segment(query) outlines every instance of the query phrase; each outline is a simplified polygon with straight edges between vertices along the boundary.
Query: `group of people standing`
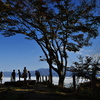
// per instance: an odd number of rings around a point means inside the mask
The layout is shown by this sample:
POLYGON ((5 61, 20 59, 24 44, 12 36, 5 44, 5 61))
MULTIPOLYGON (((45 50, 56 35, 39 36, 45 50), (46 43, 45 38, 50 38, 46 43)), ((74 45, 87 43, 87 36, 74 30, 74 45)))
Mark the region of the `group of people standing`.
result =
MULTIPOLYGON (((26 81, 28 77, 28 80, 31 80, 31 75, 30 71, 27 70, 25 66, 24 68, 22 74, 18 68, 18 73, 16 74, 16 72, 15 70, 12 71, 11 76, 11 82, 15 82, 16 80, 16 75, 17 75, 18 75, 19 80, 19 82, 21 78, 24 78, 24 81, 26 81)), ((36 78, 36 82, 39 82, 40 80, 40 72, 36 70, 35 72, 36 78)), ((2 85, 2 80, 4 75, 2 71, 0 73, 0 82, 2 85)))
MULTIPOLYGON (((31 79, 31 75, 30 71, 27 70, 26 67, 24 67, 22 75, 19 69, 18 70, 18 74, 17 74, 19 77, 19 82, 21 78, 24 78, 24 81, 26 81, 28 75, 30 81, 31 79)), ((13 83, 16 79, 16 73, 14 69, 13 72, 11 74, 11 81, 13 81, 13 83)))

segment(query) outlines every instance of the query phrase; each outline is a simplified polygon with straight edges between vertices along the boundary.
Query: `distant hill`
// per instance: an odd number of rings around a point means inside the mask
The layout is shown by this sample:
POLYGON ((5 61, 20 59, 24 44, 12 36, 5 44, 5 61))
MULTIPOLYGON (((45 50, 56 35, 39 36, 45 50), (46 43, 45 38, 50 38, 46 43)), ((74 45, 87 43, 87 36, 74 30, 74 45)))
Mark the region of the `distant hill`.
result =
MULTIPOLYGON (((47 68, 42 68, 40 69, 36 69, 40 72, 41 76, 48 76, 49 74, 49 69, 47 68)), ((11 72, 2 72, 4 73, 4 77, 10 77, 11 76, 11 72)), ((67 71, 66 74, 67 77, 69 77, 73 74, 71 72, 67 71)), ((53 70, 52 72, 53 76, 58 76, 56 72, 53 70)), ((32 76, 35 76, 35 71, 30 71, 32 76)), ((17 75, 17 72, 16 73, 17 75)), ((22 72, 21 71, 21 73, 22 73, 22 72)))

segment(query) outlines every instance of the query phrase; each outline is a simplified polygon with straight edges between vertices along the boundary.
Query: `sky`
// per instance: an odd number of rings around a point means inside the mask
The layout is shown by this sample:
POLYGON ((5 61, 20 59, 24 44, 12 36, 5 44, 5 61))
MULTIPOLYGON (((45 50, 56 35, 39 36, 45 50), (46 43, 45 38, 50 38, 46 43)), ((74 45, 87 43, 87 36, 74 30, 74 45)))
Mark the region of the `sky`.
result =
MULTIPOLYGON (((33 40, 29 40, 25 39, 25 36, 20 34, 19 35, 15 35, 10 37, 5 37, 2 35, 0 35, 0 71, 12 71, 14 69, 17 71, 19 69, 22 71, 24 67, 26 67, 28 68, 26 69, 31 71, 36 70, 42 68, 48 68, 48 64, 44 61, 40 61, 40 60, 39 56, 43 56, 43 53, 37 43, 33 40)), ((75 53, 69 52, 68 55, 69 55, 68 62, 68 66, 71 66, 74 61, 77 61, 77 56, 82 55, 82 56, 91 55, 91 54, 96 52, 99 48, 100 42, 100 36, 99 36, 95 39, 90 41, 94 44, 93 45, 89 47, 85 47, 80 50, 80 51, 75 53)))
POLYGON ((0 36, 0 70, 5 71, 12 71, 13 69, 18 70, 18 69, 23 70, 24 67, 27 67, 28 70, 35 70, 41 68, 47 68, 48 66, 49 65, 45 62, 39 61, 39 56, 42 56, 43 54, 41 50, 37 44, 36 45, 35 41, 31 40, 28 40, 24 38, 26 36, 24 36, 20 34, 21 35, 17 35, 10 37, 5 37, 1 35, 0 36))
MULTIPOLYGON (((40 60, 39 56, 43 56, 44 55, 37 43, 33 40, 29 40, 25 39, 25 36, 20 34, 17 35, 16 35, 9 37, 5 37, 2 35, 0 35, 0 71, 12 71, 14 69, 17 71, 19 68, 22 72, 24 67, 27 67, 27 70, 31 71, 36 70, 42 68, 49 68, 47 63, 44 61, 40 61, 40 60)), ((94 44, 90 47, 86 47, 82 48, 79 52, 74 53, 70 52, 67 54, 69 55, 68 62, 68 66, 71 66, 74 61, 77 61, 77 56, 81 55, 83 56, 90 55, 95 52, 100 48, 100 37, 99 35, 96 39, 92 39, 91 42, 94 44)))

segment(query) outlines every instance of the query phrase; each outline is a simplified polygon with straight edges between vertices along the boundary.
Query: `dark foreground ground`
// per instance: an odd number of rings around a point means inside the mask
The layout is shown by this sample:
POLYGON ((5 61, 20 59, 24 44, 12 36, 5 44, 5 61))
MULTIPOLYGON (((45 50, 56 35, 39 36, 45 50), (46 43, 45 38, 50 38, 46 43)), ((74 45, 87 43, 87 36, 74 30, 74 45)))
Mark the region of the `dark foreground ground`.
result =
MULTIPOLYGON (((11 86, 0 85, 0 100, 95 100, 97 99, 93 99, 90 95, 91 98, 88 98, 89 94, 86 94, 86 96, 83 96, 81 93, 81 95, 74 91, 73 90, 73 89, 62 88, 55 86, 50 86, 42 84, 34 84, 36 85, 31 85, 23 86, 19 87, 11 86)), ((96 100, 100 100, 99 98, 96 100)))
POLYGON ((46 85, 41 84, 43 85, 37 84, 39 85, 31 86, 27 86, 19 87, 3 86, 3 84, 0 88, 0 100, 67 100, 66 95, 65 93, 61 92, 57 92, 54 90, 53 90, 46 85))

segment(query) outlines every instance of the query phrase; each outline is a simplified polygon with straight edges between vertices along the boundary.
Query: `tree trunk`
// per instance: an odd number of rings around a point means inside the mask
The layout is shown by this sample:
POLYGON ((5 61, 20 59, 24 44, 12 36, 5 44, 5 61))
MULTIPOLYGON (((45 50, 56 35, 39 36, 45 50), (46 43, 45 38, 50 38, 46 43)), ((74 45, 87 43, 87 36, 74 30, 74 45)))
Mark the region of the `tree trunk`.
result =
POLYGON ((93 97, 95 100, 96 96, 96 72, 94 68, 92 78, 92 85, 93 97))
POLYGON ((65 76, 63 75, 59 75, 59 84, 57 84, 61 87, 65 86, 64 85, 64 80, 65 76))
POLYGON ((73 75, 73 85, 74 91, 76 88, 76 84, 75 75, 73 75))
POLYGON ((52 69, 50 64, 49 67, 49 83, 52 84, 52 69))

